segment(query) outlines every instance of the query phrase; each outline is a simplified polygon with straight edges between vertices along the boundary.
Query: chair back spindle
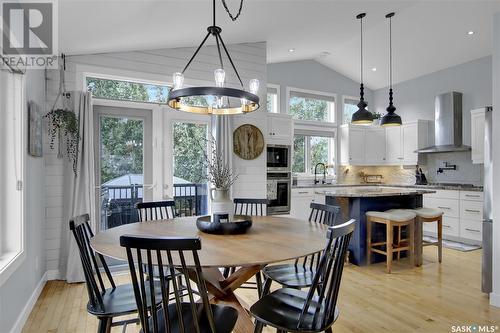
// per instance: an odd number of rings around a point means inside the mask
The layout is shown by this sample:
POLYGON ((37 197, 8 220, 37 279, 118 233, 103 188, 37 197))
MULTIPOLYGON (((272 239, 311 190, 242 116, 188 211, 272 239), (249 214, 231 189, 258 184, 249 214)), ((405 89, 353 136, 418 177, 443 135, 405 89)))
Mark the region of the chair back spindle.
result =
POLYGON ((75 217, 70 220, 69 225, 70 229, 73 234, 77 244, 83 268, 86 285, 90 304, 95 311, 104 311, 104 307, 102 295, 104 294, 106 290, 101 272, 100 271, 100 265, 104 270, 105 274, 113 290, 116 286, 104 258, 101 254, 96 254, 90 245, 90 240, 94 235, 89 223, 90 219, 88 213, 75 217))
POLYGON ((214 317, 208 298, 208 294, 197 251, 201 250, 201 242, 199 238, 157 237, 124 235, 120 237, 120 243, 126 250, 140 319, 144 332, 161 332, 200 333, 204 330, 200 326, 200 322, 206 322, 211 333, 216 333, 214 317), (190 283, 186 284, 188 301, 183 301, 180 295, 181 287, 177 279, 172 279, 169 284, 163 275, 168 271, 173 276, 177 273, 183 275, 186 281, 192 280, 196 284, 199 296, 195 300, 195 292, 190 283), (151 299, 153 303, 159 302, 155 298, 155 279, 145 280, 146 275, 152 276, 156 266, 158 270, 161 284, 161 307, 152 310, 147 307, 147 299, 151 299), (170 286, 173 288, 174 302, 169 303, 170 286), (204 321, 200 321, 201 316, 206 316, 204 321))
POLYGON ((355 221, 353 219, 345 223, 330 227, 327 236, 327 243, 322 255, 314 277, 312 285, 308 292, 307 297, 302 309, 297 328, 300 329, 305 321, 306 317, 311 315, 311 310, 314 310, 312 322, 316 323, 315 327, 327 327, 335 321, 336 311, 336 305, 345 261, 344 259, 348 248, 349 242, 355 227, 355 221))
POLYGON ((269 199, 262 199, 240 198, 235 198, 233 201, 235 206, 234 214, 239 215, 263 216, 267 215, 267 206, 269 203, 269 199))
POLYGON ((150 221, 154 220, 171 219, 176 217, 175 206, 175 201, 168 201, 142 202, 136 204, 136 206, 139 218, 139 222, 150 221))

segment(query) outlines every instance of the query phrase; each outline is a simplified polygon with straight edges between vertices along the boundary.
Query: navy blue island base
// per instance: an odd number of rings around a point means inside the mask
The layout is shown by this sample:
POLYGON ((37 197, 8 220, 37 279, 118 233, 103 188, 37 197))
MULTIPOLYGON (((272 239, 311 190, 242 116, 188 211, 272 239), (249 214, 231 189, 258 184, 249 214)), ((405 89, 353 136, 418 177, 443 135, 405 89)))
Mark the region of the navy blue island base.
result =
MULTIPOLYGON (((342 220, 356 219, 356 228, 350 242, 349 248, 350 254, 350 262, 356 265, 366 265, 367 246, 366 229, 366 217, 365 213, 368 211, 385 211, 391 209, 408 209, 422 207, 423 197, 423 193, 415 192, 403 195, 373 196, 342 196, 342 192, 338 194, 325 192, 325 198, 326 204, 341 206, 342 220)), ((373 241, 385 241, 385 226, 375 224, 372 231, 373 241)), ((372 257, 372 262, 378 262, 387 260, 384 256, 373 252, 372 257)))

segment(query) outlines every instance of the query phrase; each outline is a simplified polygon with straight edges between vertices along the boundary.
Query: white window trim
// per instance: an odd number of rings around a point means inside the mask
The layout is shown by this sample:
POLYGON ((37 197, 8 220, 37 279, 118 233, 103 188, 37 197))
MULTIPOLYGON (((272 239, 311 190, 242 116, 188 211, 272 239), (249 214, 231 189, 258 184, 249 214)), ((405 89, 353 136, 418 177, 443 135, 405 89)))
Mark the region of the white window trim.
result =
MULTIPOLYGON (((338 154, 336 154, 337 148, 337 135, 336 128, 333 136, 328 136, 322 135, 320 131, 316 134, 307 135, 301 134, 295 134, 292 136, 298 135, 305 136, 305 147, 304 151, 306 155, 304 161, 304 168, 305 172, 299 173, 295 171, 295 175, 300 179, 310 179, 314 178, 314 174, 308 171, 314 166, 309 164, 311 163, 310 158, 309 152, 310 146, 310 137, 312 136, 321 137, 325 137, 329 139, 333 139, 333 144, 329 140, 328 155, 328 159, 333 158, 334 168, 334 175, 327 175, 327 179, 336 179, 337 170, 338 166, 337 159, 338 154)), ((328 160, 326 164, 330 164, 328 160)))
POLYGON ((339 94, 320 91, 310 90, 298 88, 287 86, 286 89, 286 114, 290 114, 290 100, 291 92, 296 91, 294 92, 299 92, 318 95, 323 96, 333 97, 334 101, 334 109, 329 111, 331 112, 330 117, 333 115, 335 121, 331 122, 314 121, 306 120, 295 120, 294 118, 294 123, 301 123, 319 126, 328 127, 336 127, 338 122, 338 100, 337 98, 339 94))
MULTIPOLYGON (((267 88, 272 88, 276 89, 277 93, 277 99, 276 108, 277 112, 274 114, 280 114, 281 112, 282 114, 280 104, 281 106, 281 98, 280 85, 276 84, 268 83, 267 86, 267 88)), ((266 110, 267 112, 267 107, 266 110)), ((267 94, 266 95, 267 97, 267 94)))
POLYGON ((25 246, 26 242, 26 230, 25 211, 26 207, 25 203, 26 199, 25 183, 26 177, 26 171, 25 164, 26 160, 25 143, 25 138, 27 134, 27 127, 26 116, 27 110, 26 95, 26 86, 25 77, 23 77, 21 81, 22 90, 21 97, 21 111, 17 118, 21 128, 20 139, 21 159, 19 162, 19 167, 21 171, 21 179, 20 179, 22 186, 21 190, 22 192, 22 199, 20 213, 20 220, 21 226, 20 231, 21 235, 20 240, 20 247, 19 251, 15 252, 14 251, 10 252, 0 253, 0 286, 2 286, 26 259, 26 250, 25 246))

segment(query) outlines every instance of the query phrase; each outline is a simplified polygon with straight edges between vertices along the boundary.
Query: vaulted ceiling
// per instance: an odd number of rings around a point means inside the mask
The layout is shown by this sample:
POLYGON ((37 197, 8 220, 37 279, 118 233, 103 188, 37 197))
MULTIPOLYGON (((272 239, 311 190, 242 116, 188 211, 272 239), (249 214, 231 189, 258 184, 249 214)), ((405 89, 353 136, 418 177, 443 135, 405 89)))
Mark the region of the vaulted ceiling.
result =
MULTIPOLYGON (((244 0, 242 16, 233 23, 225 12, 220 0, 216 0, 218 23, 222 28, 226 43, 264 41, 268 42, 268 63, 309 59, 313 59, 355 80, 359 80, 359 23, 354 16, 360 12, 366 12, 365 27, 365 82, 369 88, 376 89, 388 85, 388 25, 385 14, 391 11, 397 12, 393 22, 394 70, 394 82, 403 81, 491 54, 492 46, 492 15, 500 10, 500 1, 441 1, 429 0, 419 1, 399 0, 387 1, 367 0, 363 1, 263 0, 244 0)), ((69 54, 81 54, 192 46, 198 45, 211 21, 211 1, 207 0, 141 0, 129 1, 107 0, 59 0, 59 12, 60 50, 69 54)), ((232 12, 237 12, 239 0, 225 0, 232 12)))

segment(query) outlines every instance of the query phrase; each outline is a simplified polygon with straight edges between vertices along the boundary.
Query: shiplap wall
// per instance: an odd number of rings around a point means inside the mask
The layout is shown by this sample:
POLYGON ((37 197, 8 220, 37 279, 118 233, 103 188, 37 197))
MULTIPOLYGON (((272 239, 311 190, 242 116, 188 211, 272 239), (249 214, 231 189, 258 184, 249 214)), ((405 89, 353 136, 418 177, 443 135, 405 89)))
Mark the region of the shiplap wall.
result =
MULTIPOLYGON (((170 82, 172 73, 182 70, 195 48, 176 48, 155 50, 72 56, 67 58, 65 81, 67 90, 83 90, 83 73, 101 74, 155 82, 170 82)), ((46 255, 49 278, 58 278, 59 258, 62 228, 67 228, 67 221, 63 221, 63 177, 65 161, 57 158, 57 151, 49 149, 46 138, 45 156, 46 230, 46 255)), ((261 86, 260 92, 261 108, 257 111, 247 115, 234 117, 234 128, 246 123, 254 124, 266 134, 267 123, 265 101, 266 103, 266 42, 228 45, 228 49, 247 88, 250 79, 256 78, 260 80, 261 86)), ((235 156, 233 162, 235 171, 240 175, 233 189, 233 197, 266 197, 266 157, 264 153, 256 159, 251 161, 244 161, 235 156)), ((185 74, 185 86, 213 82, 213 69, 217 68, 219 63, 215 47, 209 46, 202 49, 196 59, 185 74)), ((176 119, 178 111, 163 108, 159 115, 154 116, 153 141, 159 142, 158 147, 166 147, 170 142, 163 127, 167 124, 169 119, 176 119)), ((59 89, 59 73, 55 71, 47 71, 47 109, 51 108, 59 89)), ((171 170, 167 167, 156 174, 157 181, 164 185, 171 184, 171 170)), ((239 86, 238 82, 228 62, 224 57, 226 73, 226 81, 229 86, 239 86)), ((161 148, 162 160, 171 165, 171 157, 161 148)), ((155 195, 155 199, 159 199, 166 194, 161 191, 155 195)), ((155 156, 155 162, 159 159, 155 156)))

